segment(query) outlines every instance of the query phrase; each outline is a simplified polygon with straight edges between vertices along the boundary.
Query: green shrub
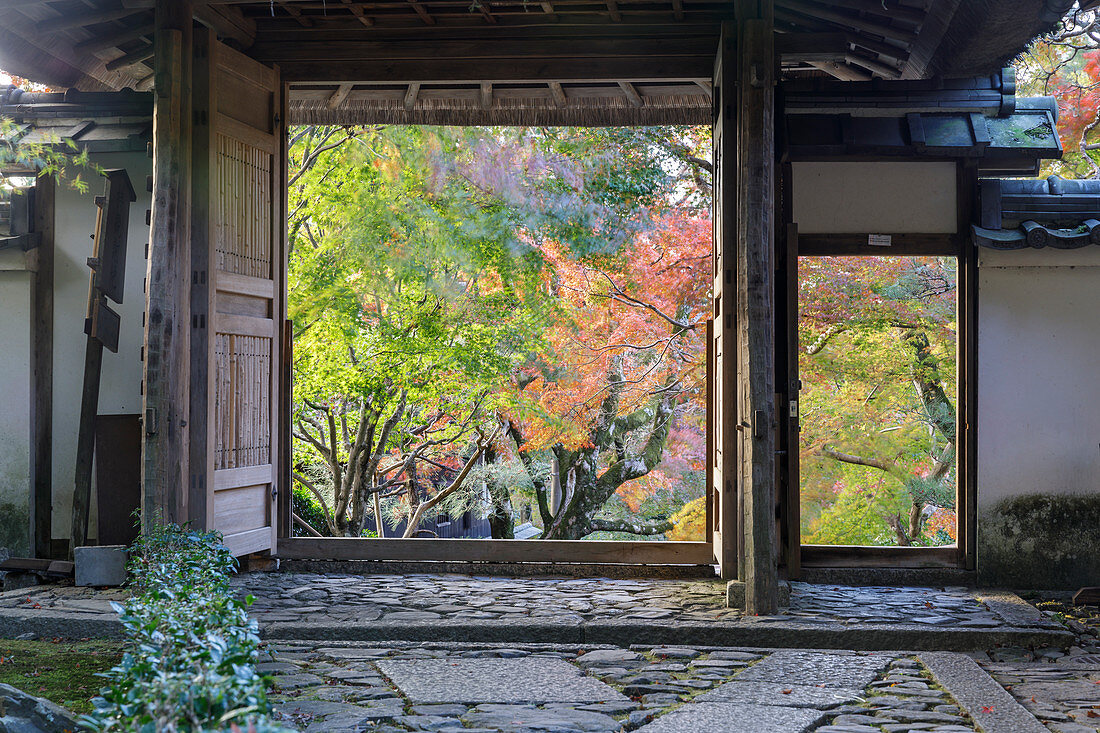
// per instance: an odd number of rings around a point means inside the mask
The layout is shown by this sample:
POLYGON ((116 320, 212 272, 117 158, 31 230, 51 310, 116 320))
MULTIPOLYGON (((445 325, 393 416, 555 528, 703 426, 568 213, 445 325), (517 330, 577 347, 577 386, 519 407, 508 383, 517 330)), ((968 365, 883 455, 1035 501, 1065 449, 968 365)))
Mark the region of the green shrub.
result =
POLYGON ((250 597, 243 602, 234 597, 228 582, 237 562, 221 543, 220 535, 167 525, 139 538, 132 547, 130 565, 132 596, 125 606, 114 604, 130 642, 121 662, 104 675, 110 683, 93 702, 95 711, 83 721, 95 731, 201 732, 238 730, 265 733, 283 730, 269 720, 264 681, 255 671, 259 640, 256 623, 247 616, 250 597))
MULTIPOLYGON (((317 531, 323 535, 329 534, 325 513, 321 504, 310 491, 300 486, 295 486, 292 491, 292 508, 294 513, 317 531)), ((294 522, 293 530, 294 536, 309 536, 308 532, 294 522)))

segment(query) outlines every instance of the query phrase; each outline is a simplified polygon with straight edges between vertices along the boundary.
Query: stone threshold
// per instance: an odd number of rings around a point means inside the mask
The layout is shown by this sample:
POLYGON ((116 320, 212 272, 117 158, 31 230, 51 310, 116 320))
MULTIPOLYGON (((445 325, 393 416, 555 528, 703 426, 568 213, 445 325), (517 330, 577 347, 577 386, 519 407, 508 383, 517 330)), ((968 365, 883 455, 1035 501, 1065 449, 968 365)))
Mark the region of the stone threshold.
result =
MULTIPOLYGON (((1002 627, 986 629, 940 627, 917 624, 893 624, 789 623, 750 618, 732 622, 591 621, 579 624, 544 622, 529 619, 495 620, 489 623, 442 619, 425 622, 278 622, 260 623, 260 637, 266 640, 298 640, 364 642, 554 643, 627 646, 635 644, 773 648, 798 648, 870 651, 905 649, 917 651, 982 651, 1002 645, 1069 648, 1076 640, 1068 630, 1002 627)), ((0 610, 0 637, 13 638, 30 632, 43 639, 122 638, 122 628, 116 617, 48 610, 0 610)))
POLYGON ((384 574, 393 575, 449 574, 521 578, 526 577, 608 578, 617 579, 718 579, 714 565, 656 565, 605 563, 543 563, 539 562, 511 563, 445 561, 307 560, 280 558, 277 572, 368 575, 384 574))
POLYGON ((772 622, 761 619, 745 619, 734 622, 591 621, 579 624, 551 623, 525 619, 499 620, 487 623, 443 619, 430 622, 394 622, 376 621, 357 625, 350 622, 273 622, 261 625, 260 634, 263 639, 386 642, 554 643, 629 646, 633 644, 787 648, 875 651, 902 649, 918 651, 982 651, 1001 645, 1033 647, 1070 647, 1076 637, 1067 630, 1001 627, 986 629, 939 627, 918 624, 866 625, 832 623, 805 624, 772 622))

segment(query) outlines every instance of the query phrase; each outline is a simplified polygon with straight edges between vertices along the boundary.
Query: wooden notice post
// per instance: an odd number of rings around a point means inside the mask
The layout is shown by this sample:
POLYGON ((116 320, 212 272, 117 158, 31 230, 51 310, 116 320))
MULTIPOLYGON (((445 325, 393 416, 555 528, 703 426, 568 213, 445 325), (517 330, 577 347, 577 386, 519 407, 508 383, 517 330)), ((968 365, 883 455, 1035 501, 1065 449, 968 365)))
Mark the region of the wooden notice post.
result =
POLYGON ((95 430, 100 388, 103 348, 117 353, 121 318, 107 305, 107 297, 119 304, 123 298, 130 204, 137 199, 125 169, 106 170, 106 195, 96 198, 97 216, 92 257, 87 261, 91 271, 85 331, 87 338, 81 408, 78 431, 74 490, 72 508, 70 554, 86 543, 91 493, 92 468, 95 445, 95 430))
POLYGON ((745 613, 752 615, 773 614, 778 608, 778 572, 775 545, 775 417, 773 252, 775 235, 775 87, 774 20, 771 0, 738 0, 736 7, 738 24, 738 121, 737 170, 736 301, 735 324, 737 344, 738 416, 742 542, 739 576, 745 584, 745 613))

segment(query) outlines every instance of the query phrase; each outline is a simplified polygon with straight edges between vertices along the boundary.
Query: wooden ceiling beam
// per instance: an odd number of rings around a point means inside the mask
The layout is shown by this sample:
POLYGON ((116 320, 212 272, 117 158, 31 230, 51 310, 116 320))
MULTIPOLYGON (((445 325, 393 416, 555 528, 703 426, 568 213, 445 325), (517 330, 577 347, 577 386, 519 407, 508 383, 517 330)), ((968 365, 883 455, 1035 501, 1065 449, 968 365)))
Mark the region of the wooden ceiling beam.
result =
POLYGON ((898 79, 902 76, 900 69, 864 57, 854 53, 846 55, 846 61, 851 65, 859 66, 884 78, 891 79, 898 79))
POLYGON ((543 11, 551 22, 557 22, 557 17, 556 12, 552 3, 550 2, 541 2, 540 4, 543 11))
POLYGON ((194 10, 194 17, 201 23, 211 28, 223 39, 230 39, 236 41, 242 48, 250 48, 255 41, 257 30, 255 21, 245 16, 238 8, 226 5, 220 6, 196 6, 194 10))
POLYGON ((480 82, 480 105, 483 110, 488 110, 492 108, 493 104, 493 84, 490 82, 480 82))
POLYGON ((373 19, 366 15, 365 11, 360 6, 356 5, 350 0, 340 0, 347 8, 352 15, 362 24, 368 27, 375 25, 373 19))
POLYGON ((404 106, 406 110, 411 110, 415 107, 419 95, 420 83, 414 82, 409 84, 407 91, 404 98, 404 106))
POLYGON ((115 8, 107 10, 97 10, 92 12, 67 14, 37 23, 36 28, 39 33, 45 34, 117 20, 127 19, 143 13, 144 11, 127 8, 115 8))
POLYGON ((338 84, 347 82, 405 84, 412 82, 431 83, 476 83, 483 80, 504 83, 542 83, 574 80, 615 82, 625 79, 635 82, 675 80, 706 80, 713 74, 713 59, 710 52, 691 57, 673 57, 656 55, 626 56, 603 59, 565 58, 549 60, 524 58, 472 59, 459 64, 449 59, 417 59, 382 61, 371 59, 352 61, 305 61, 280 63, 284 78, 289 82, 338 84))
POLYGON ((325 106, 329 109, 335 109, 341 106, 347 99, 354 87, 355 84, 347 83, 340 85, 327 101, 325 106))
POLYGON ((644 101, 633 84, 625 81, 619 81, 618 84, 623 93, 629 101, 633 107, 640 107, 644 106, 644 101))
POLYGON ((150 59, 154 56, 154 48, 152 44, 148 44, 139 48, 136 50, 122 55, 106 63, 105 68, 109 71, 113 71, 142 63, 150 59))
POLYGON ((897 41, 902 44, 908 49, 916 42, 917 34, 897 27, 844 13, 835 11, 824 5, 806 0, 776 0, 777 6, 798 12, 819 20, 861 32, 874 34, 897 41))
POLYGON ((416 13, 426 25, 435 25, 436 21, 427 11, 423 6, 423 5, 415 0, 406 0, 416 13))
POLYGON ((861 69, 857 69, 840 62, 811 62, 810 66, 829 74, 838 80, 847 81, 872 81, 873 75, 861 69))
POLYGON ((560 107, 564 107, 568 104, 568 100, 562 84, 559 82, 549 82, 548 87, 554 100, 556 105, 560 107))
POLYGON ((151 37, 154 30, 154 24, 150 22, 143 22, 138 24, 121 29, 114 33, 96 34, 89 38, 74 45, 74 50, 93 53, 145 37, 151 37))
POLYGON ((672 0, 672 5, 673 9, 674 17, 678 22, 684 20, 684 10, 682 0, 672 0))
POLYGON ((617 23, 622 21, 622 16, 618 8, 616 0, 606 0, 606 4, 608 11, 608 13, 612 20, 617 23))
POLYGON ((308 17, 303 15, 301 10, 284 0, 280 0, 277 4, 296 20, 298 23, 304 27, 311 27, 314 25, 312 20, 308 17))

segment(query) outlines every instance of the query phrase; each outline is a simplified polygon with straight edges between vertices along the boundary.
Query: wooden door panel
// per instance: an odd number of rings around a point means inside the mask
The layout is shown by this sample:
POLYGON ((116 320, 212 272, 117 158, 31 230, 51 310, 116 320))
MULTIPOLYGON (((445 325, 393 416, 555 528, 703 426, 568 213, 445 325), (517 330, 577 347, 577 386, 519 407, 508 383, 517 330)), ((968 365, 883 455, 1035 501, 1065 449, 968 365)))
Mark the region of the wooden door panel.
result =
POLYGON ((281 184, 281 126, 276 114, 282 107, 279 73, 217 42, 208 31, 197 32, 195 68, 205 80, 204 91, 202 122, 196 144, 197 193, 206 197, 201 224, 206 270, 194 272, 196 282, 205 275, 206 293, 205 370, 198 380, 206 391, 204 526, 222 532, 227 546, 237 555, 274 549, 276 532, 276 498, 281 485, 274 467, 280 463, 281 352, 283 235, 281 184))

